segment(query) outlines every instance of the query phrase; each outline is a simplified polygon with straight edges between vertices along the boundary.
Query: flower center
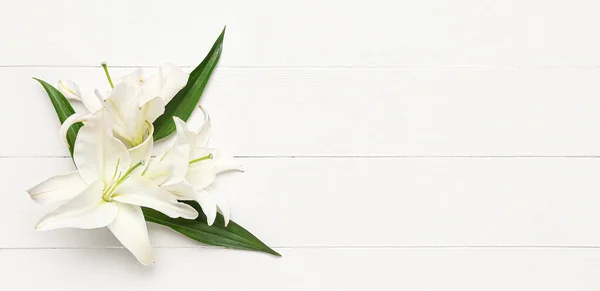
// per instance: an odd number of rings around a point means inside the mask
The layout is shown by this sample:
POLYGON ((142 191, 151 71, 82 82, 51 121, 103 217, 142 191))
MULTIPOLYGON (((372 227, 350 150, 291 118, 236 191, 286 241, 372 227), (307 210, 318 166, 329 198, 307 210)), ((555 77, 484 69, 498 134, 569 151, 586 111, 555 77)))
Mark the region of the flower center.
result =
POLYGON ((121 160, 118 160, 116 168, 110 183, 106 183, 102 194, 102 198, 105 202, 109 202, 116 188, 126 180, 131 174, 134 170, 140 166, 144 165, 143 161, 138 162, 138 163, 131 167, 123 174, 119 172, 117 176, 118 167, 121 160))
POLYGON ((135 135, 131 137, 130 143, 132 147, 135 147, 143 143, 146 139, 151 138, 152 138, 152 132, 151 127, 152 125, 147 121, 145 121, 143 125, 145 125, 138 129, 138 130, 135 135))

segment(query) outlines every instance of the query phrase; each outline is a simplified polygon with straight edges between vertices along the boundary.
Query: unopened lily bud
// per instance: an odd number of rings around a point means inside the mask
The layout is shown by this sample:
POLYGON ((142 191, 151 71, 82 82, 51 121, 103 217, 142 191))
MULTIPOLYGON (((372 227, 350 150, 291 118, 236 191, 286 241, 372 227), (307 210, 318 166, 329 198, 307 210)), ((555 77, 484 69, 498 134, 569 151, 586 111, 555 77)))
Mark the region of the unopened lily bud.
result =
POLYGON ((72 100, 81 101, 81 92, 79 86, 75 83, 71 81, 65 80, 61 80, 59 81, 58 82, 58 90, 68 99, 72 100))

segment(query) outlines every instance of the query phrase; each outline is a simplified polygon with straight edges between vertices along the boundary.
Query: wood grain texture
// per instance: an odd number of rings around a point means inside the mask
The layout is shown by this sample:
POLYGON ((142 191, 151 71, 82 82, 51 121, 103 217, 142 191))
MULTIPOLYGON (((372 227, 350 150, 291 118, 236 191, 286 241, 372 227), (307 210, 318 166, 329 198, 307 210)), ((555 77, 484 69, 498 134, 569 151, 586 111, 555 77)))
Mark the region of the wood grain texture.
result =
POLYGON ((146 290, 287 290, 405 290, 490 291, 523 290, 535 291, 562 290, 594 291, 600 289, 600 254, 597 250, 525 249, 508 250, 504 249, 475 250, 449 249, 283 249, 284 258, 275 258, 262 254, 222 250, 192 249, 156 249, 156 265, 150 268, 138 265, 124 249, 99 249, 92 250, 0 250, 0 269, 3 286, 14 286, 24 290, 81 290, 98 291, 111 289, 146 290), (183 276, 194 280, 180 280, 183 276))
POLYGON ((600 80, 600 2, 593 0, 524 0, 484 1, 474 0, 370 1, 308 0, 299 2, 270 0, 170 1, 0 0, 0 67, 2 139, 0 143, 0 173, 3 187, 0 222, 0 290, 284 290, 318 290, 583 291, 600 290, 600 233, 598 229, 600 197, 600 139, 597 134, 600 80), (33 232, 34 223, 50 208, 35 205, 23 191, 48 176, 73 169, 67 151, 57 137, 59 124, 44 91, 30 77, 38 77, 53 83, 60 79, 78 80, 87 94, 109 88, 98 63, 108 61, 115 78, 138 66, 153 67, 166 60, 190 69, 200 62, 224 25, 228 25, 223 56, 201 103, 211 113, 214 127, 213 144, 241 157, 247 173, 223 176, 214 188, 230 198, 234 219, 284 255, 278 259, 262 254, 200 246, 158 225, 149 225, 158 264, 145 269, 105 230, 88 231, 69 229, 47 232, 33 232))
POLYGON ((594 29, 600 24, 600 4, 593 0, 552 1, 534 0, 484 1, 472 0, 449 1, 443 0, 403 1, 375 0, 371 1, 311 0, 296 2, 269 0, 190 1, 174 0, 167 4, 140 0, 131 1, 109 0, 99 2, 70 0, 50 1, 3 1, 5 8, 0 11, 0 35, 4 36, 0 50, 0 65, 19 66, 23 65, 82 66, 96 65, 103 60, 122 65, 151 65, 168 60, 181 65, 195 65, 200 61, 224 25, 228 27, 222 65, 231 66, 460 66, 491 67, 506 66, 600 66, 600 38, 594 29))
MULTIPOLYGON (((204 94, 201 104, 210 112, 215 126, 213 144, 227 149, 237 155, 250 156, 330 156, 484 155, 501 156, 530 155, 554 156, 600 155, 600 138, 594 133, 600 118, 596 111, 600 104, 597 92, 600 69, 547 69, 480 70, 476 69, 327 69, 218 69, 204 94)), ((2 98, 11 102, 11 110, 4 110, 0 116, 0 124, 18 123, 19 127, 4 127, 5 134, 12 138, 0 144, 0 156, 42 156, 69 155, 57 137, 58 125, 45 91, 29 77, 35 76, 53 83, 60 79, 81 80, 81 87, 90 95, 94 88, 109 89, 101 68, 0 68, 0 79, 8 84, 2 98), (27 114, 13 108, 27 108, 27 114)), ((112 69, 115 78, 134 69, 112 69)))
MULTIPOLYGON (((232 206, 234 219, 273 247, 454 246, 537 246, 600 247, 600 233, 595 231, 600 215, 597 210, 600 200, 596 173, 600 167, 600 159, 510 159, 496 158, 488 159, 456 158, 438 159, 242 159, 246 172, 242 174, 232 173, 219 179, 215 188, 228 198, 232 206)), ((4 203, 11 206, 0 212, 0 220, 13 222, 2 225, 0 248, 114 247, 119 245, 107 230, 61 230, 35 233, 33 226, 49 207, 36 206, 23 191, 46 177, 71 170, 70 159, 4 159, 0 160, 0 173, 4 173, 4 203), (26 169, 26 174, 15 169, 26 169)), ((151 230, 155 246, 170 247, 192 246, 196 244, 161 227, 153 226, 151 230)))

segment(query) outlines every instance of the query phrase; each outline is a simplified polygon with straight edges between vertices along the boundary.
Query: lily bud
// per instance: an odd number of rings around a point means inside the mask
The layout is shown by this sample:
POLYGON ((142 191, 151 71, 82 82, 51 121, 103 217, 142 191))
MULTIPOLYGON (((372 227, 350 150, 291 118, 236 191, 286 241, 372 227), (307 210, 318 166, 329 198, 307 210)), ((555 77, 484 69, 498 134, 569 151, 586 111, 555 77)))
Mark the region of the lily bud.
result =
POLYGON ((58 82, 58 90, 68 99, 72 100, 81 101, 81 92, 79 86, 75 83, 71 81, 65 80, 61 80, 59 81, 58 82))

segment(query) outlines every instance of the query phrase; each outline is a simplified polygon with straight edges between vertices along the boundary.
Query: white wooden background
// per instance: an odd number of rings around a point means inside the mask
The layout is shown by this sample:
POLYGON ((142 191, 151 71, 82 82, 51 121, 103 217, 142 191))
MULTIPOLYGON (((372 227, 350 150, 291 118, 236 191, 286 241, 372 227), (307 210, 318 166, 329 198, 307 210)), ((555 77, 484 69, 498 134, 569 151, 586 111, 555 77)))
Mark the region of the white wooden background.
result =
POLYGON ((2 141, 0 145, 1 200, 0 213, 0 290, 464 290, 600 290, 600 91, 600 2, 596 0, 419 0, 372 0, 368 1, 326 0, 134 1, 0 0, 0 72, 2 141), (229 149, 241 158, 248 172, 220 179, 219 187, 229 196, 235 219, 284 255, 281 259, 255 253, 200 246, 155 225, 150 226, 158 263, 150 268, 140 266, 107 231, 62 230, 38 233, 31 228, 47 209, 33 204, 23 191, 45 177, 73 168, 66 150, 57 138, 58 124, 49 101, 32 75, 54 83, 59 79, 77 79, 87 87, 107 85, 98 63, 108 60, 116 77, 140 66, 152 67, 166 60, 190 68, 200 62, 225 23, 227 27, 223 57, 201 102, 212 114, 216 130, 214 144, 229 149))

